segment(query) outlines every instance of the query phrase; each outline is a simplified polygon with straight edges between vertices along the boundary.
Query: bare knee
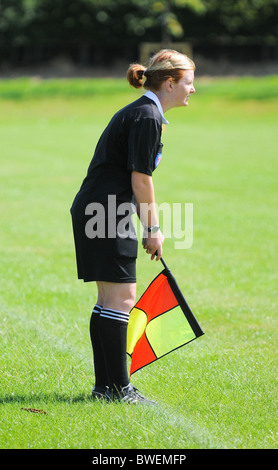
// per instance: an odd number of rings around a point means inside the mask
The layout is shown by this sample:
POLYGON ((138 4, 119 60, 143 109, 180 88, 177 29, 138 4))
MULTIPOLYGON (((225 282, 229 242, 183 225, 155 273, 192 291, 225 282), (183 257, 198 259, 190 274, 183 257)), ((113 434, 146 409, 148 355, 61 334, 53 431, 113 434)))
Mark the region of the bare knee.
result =
POLYGON ((134 305, 136 296, 136 283, 118 283, 102 282, 98 282, 98 303, 105 308, 109 308, 126 312, 130 311, 134 305))

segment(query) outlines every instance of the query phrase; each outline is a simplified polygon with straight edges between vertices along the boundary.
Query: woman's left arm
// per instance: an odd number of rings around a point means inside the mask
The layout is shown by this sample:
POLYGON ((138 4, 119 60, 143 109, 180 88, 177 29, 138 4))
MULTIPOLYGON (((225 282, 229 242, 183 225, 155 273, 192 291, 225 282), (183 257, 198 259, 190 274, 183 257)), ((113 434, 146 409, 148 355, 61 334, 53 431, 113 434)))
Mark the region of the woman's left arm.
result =
MULTIPOLYGON (((159 225, 159 222, 156 210, 154 189, 153 185, 152 176, 142 173, 136 171, 132 171, 131 182, 133 191, 137 204, 137 213, 145 229, 154 225, 159 225)), ((154 259, 157 255, 156 261, 160 259, 162 255, 162 246, 164 241, 164 237, 159 229, 156 233, 147 232, 144 240, 143 245, 147 252, 152 255, 150 259, 154 259)))

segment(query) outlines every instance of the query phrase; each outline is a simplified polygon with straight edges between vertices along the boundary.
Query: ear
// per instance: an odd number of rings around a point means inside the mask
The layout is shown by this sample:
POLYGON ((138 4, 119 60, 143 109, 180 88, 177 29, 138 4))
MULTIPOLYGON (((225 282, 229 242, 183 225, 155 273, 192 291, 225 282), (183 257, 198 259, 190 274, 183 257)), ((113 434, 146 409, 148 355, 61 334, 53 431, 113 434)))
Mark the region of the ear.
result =
POLYGON ((166 89, 170 94, 173 90, 173 80, 172 78, 168 78, 165 82, 165 87, 166 89))

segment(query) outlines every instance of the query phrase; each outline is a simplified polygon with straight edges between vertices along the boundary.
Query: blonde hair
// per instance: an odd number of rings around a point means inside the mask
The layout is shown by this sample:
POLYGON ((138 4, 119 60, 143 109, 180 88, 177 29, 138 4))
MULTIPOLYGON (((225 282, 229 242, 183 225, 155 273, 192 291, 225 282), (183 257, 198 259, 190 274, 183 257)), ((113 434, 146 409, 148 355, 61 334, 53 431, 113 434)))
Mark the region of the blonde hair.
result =
POLYGON ((151 58, 147 67, 137 63, 135 64, 131 64, 127 72, 127 79, 131 86, 138 88, 142 87, 149 89, 159 90, 161 83, 171 77, 176 83, 183 77, 183 70, 195 70, 195 63, 187 56, 174 50, 168 49, 162 49, 153 56, 151 58))

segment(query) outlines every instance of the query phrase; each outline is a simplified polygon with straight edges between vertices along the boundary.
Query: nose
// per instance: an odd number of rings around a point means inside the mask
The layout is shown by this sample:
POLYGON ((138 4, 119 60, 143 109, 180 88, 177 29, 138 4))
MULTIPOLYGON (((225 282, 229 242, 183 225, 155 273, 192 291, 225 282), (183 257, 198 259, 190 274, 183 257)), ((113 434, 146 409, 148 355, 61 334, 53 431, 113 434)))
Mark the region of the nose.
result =
POLYGON ((192 86, 190 94, 191 93, 195 93, 196 91, 195 87, 193 86, 192 86))

